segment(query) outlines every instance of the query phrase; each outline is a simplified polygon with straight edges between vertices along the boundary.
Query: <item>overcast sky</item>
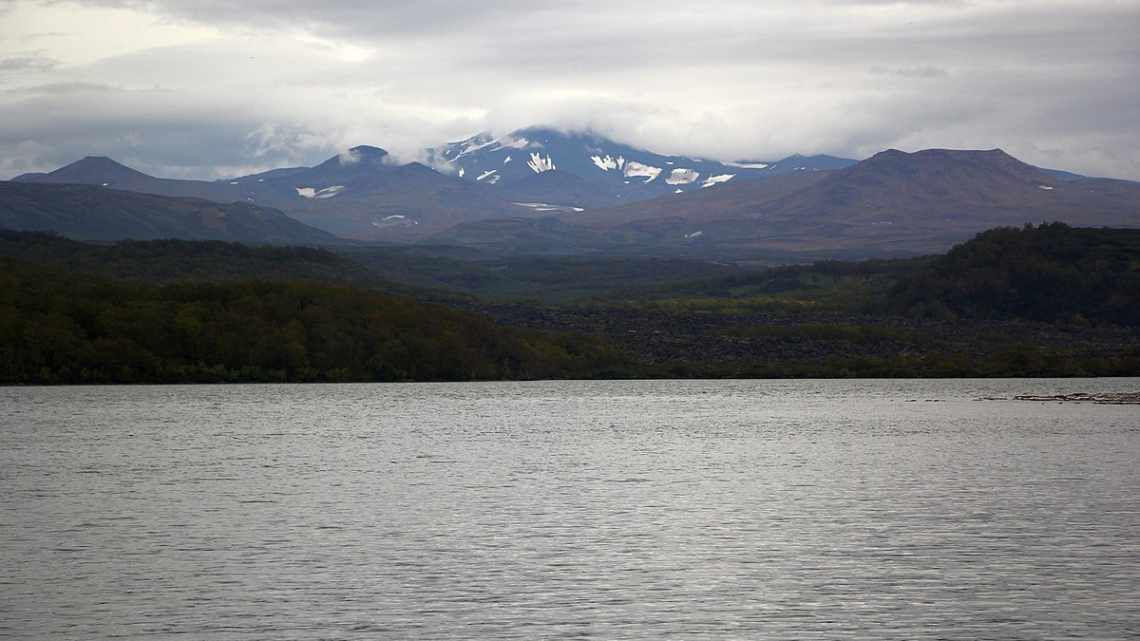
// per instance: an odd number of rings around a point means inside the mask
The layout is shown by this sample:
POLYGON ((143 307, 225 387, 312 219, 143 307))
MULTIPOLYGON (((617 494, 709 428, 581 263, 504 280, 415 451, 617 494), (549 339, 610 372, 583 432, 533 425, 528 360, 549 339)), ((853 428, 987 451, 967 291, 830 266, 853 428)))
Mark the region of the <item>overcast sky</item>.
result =
POLYGON ((777 159, 792 153, 825 153, 862 158, 886 148, 1002 148, 1030 163, 1100 175, 1140 180, 1140 0, 843 0, 599 1, 289 0, 94 0, 80 1, 0 0, 0 178, 59 166, 86 155, 106 155, 160 176, 211 178, 321 160, 349 146, 372 143, 414 160, 418 149, 488 129, 501 133, 534 124, 593 129, 618 140, 658 151, 726 159, 777 159))

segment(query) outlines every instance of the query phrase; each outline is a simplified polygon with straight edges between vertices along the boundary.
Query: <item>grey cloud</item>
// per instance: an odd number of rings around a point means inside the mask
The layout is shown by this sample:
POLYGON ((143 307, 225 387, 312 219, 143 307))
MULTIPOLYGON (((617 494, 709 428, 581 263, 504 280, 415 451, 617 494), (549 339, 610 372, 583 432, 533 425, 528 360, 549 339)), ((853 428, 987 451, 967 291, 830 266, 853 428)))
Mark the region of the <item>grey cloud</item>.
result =
POLYGON ((430 34, 456 30, 466 30, 523 16, 536 17, 575 10, 589 10, 591 3, 568 1, 545 9, 542 4, 524 0, 496 0, 479 3, 459 3, 447 0, 334 0, 318 3, 301 0, 249 0, 242 2, 217 0, 83 0, 88 5, 145 10, 157 9, 169 15, 210 24, 236 24, 258 28, 298 28, 318 30, 326 34, 355 35, 370 37, 395 34, 430 34))
POLYGON ((877 65, 872 67, 868 70, 874 74, 900 76, 906 78, 932 78, 943 77, 949 75, 949 71, 943 68, 928 65, 924 66, 902 67, 898 67, 890 68, 877 65))
POLYGON ((75 82, 60 82, 14 88, 6 90, 5 93, 21 96, 77 94, 90 93, 103 93, 120 90, 110 85, 97 83, 75 82))
POLYGON ((423 146, 490 128, 500 132, 534 123, 593 129, 637 145, 719 158, 773 158, 795 152, 865 156, 889 146, 1004 147, 1030 161, 1095 173, 1140 179, 1136 105, 1140 103, 1140 5, 1102 0, 939 0, 892 2, 886 0, 718 1, 698 4, 671 1, 614 3, 495 0, 479 3, 334 0, 318 4, 299 0, 88 0, 85 4, 153 11, 164 19, 196 21, 229 30, 231 39, 141 51, 81 67, 53 70, 53 84, 11 88, 0 101, 0 155, 31 154, 43 159, 98 152, 120 155, 165 174, 210 175, 244 166, 312 162, 353 144, 378 144, 411 158, 423 146), (263 38, 298 31, 329 39, 303 49, 258 49, 263 38), (316 59, 344 43, 375 50, 372 59, 348 65, 316 59))
POLYGON ((58 65, 58 61, 52 58, 44 56, 19 56, 0 59, 0 74, 12 72, 41 72, 50 70, 58 65))
POLYGON ((137 168, 160 176, 211 178, 303 162, 335 152, 335 144, 315 135, 306 139, 299 127, 275 127, 243 114, 238 101, 226 100, 192 102, 179 94, 117 92, 96 103, 80 91, 37 96, 0 106, 0 154, 10 164, 18 158, 24 166, 6 169, 10 173, 54 168, 86 155, 108 155, 137 168), (21 158, 9 150, 36 149, 34 156, 21 158))

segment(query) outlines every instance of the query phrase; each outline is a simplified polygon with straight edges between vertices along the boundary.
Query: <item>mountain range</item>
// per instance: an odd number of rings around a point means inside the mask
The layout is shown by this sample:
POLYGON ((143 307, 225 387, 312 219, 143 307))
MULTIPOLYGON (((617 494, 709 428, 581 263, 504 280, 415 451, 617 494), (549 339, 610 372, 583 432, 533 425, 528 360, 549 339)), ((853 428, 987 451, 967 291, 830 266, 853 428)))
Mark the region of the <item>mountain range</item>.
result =
POLYGON ((775 180, 739 182, 714 191, 634 204, 612 210, 586 212, 574 222, 607 237, 634 238, 637 244, 683 248, 702 253, 738 256, 759 253, 810 253, 820 256, 882 256, 940 251, 985 229, 1059 220, 1077 226, 1140 226, 1140 184, 1119 180, 1057 177, 1056 173, 1026 164, 1000 150, 968 151, 936 149, 910 153, 890 149, 847 168, 775 180))
POLYGON ((152 177, 103 157, 88 157, 47 174, 27 174, 14 178, 14 182, 97 185, 106 188, 174 197, 196 197, 222 203, 238 202, 280 209, 296 219, 342 237, 370 240, 411 240, 477 217, 480 211, 504 211, 504 204, 478 187, 439 173, 420 163, 398 164, 391 161, 388 152, 377 147, 358 146, 312 167, 292 167, 221 181, 172 180, 152 177))
POLYGON ((425 151, 429 163, 397 163, 384 148, 358 145, 313 167, 291 167, 219 181, 172 180, 149 176, 104 157, 88 157, 49 173, 19 175, 14 182, 97 185, 106 188, 175 197, 197 197, 224 203, 243 202, 280 209, 296 219, 342 237, 368 241, 408 242, 423 239, 462 223, 493 218, 579 212, 719 186, 735 181, 820 171, 855 164, 853 160, 821 156, 795 156, 776 162, 725 163, 643 151, 591 134, 566 133, 546 128, 527 128, 497 139, 485 134, 425 151))
POLYGON ((331 242, 337 237, 360 241, 447 243, 509 253, 662 253, 730 258, 762 254, 785 256, 833 256, 891 255, 938 251, 989 227, 1056 220, 1080 226, 1140 226, 1140 183, 1094 178, 1031 166, 1000 151, 927 150, 911 154, 889 149, 861 162, 828 156, 794 156, 776 161, 723 162, 640 150, 593 133, 570 133, 544 128, 528 128, 500 137, 483 134, 427 150, 424 163, 397 163, 385 149, 356 146, 313 167, 291 167, 220 181, 171 180, 149 176, 104 157, 88 157, 49 173, 20 175, 0 191, 0 226, 87 234, 86 238, 177 236, 197 239, 207 230, 170 227, 171 211, 184 212, 210 200, 235 221, 244 215, 274 222, 262 232, 247 225, 227 238, 267 242, 331 242), (166 212, 164 225, 137 227, 116 229, 106 214, 127 191, 171 198, 178 202, 148 200, 150 207, 166 212), (96 218, 76 209, 70 213, 86 219, 64 221, 66 207, 78 207, 76 191, 38 208, 29 204, 36 198, 52 200, 49 185, 88 185, 82 196, 90 203, 105 195, 96 218), (305 225, 287 230, 276 216, 286 216, 305 225), (17 184, 41 186, 40 192, 12 192, 17 184), (55 212, 35 220, 31 211, 55 212), (11 213, 17 200, 23 214, 11 213))

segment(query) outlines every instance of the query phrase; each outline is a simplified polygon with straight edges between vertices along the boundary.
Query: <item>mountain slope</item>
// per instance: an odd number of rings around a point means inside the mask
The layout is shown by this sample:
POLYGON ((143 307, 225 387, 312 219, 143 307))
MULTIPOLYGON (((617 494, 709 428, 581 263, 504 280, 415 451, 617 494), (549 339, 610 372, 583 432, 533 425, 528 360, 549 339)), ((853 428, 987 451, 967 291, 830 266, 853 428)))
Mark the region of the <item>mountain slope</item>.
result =
POLYGON ((942 250, 987 228, 1055 220, 1081 226, 1140 226, 1140 184, 1106 179, 1059 179, 1053 173, 1025 164, 999 150, 985 151, 928 150, 910 154, 891 149, 853 166, 839 170, 782 179, 732 185, 721 190, 661 199, 565 219, 601 230, 638 230, 645 235, 641 242, 667 246, 699 238, 701 244, 737 254, 751 252, 809 252, 813 255, 847 256, 921 253, 942 250))
POLYGON ((278 207, 300 220, 342 236, 366 240, 415 240, 462 222, 512 213, 513 205, 480 188, 454 177, 443 175, 420 163, 397 164, 386 151, 377 147, 359 146, 310 168, 300 168, 278 173, 238 178, 233 181, 253 193, 258 200, 278 207))
POLYGON ((805 226, 816 225, 832 228, 840 244, 905 244, 920 250, 944 249, 947 245, 994 226, 1019 225, 1027 222, 1060 221, 1079 226, 1140 226, 1140 184, 1100 179, 1061 181, 1050 173, 1024 163, 999 150, 983 151, 963 151, 934 149, 909 154, 895 150, 885 151, 848 169, 840 170, 811 186, 763 206, 749 217, 761 226, 805 230, 805 226))
POLYGON ((86 185, 65 185, 0 182, 0 228, 13 230, 54 232, 74 239, 87 240, 155 239, 222 240, 262 243, 326 244, 340 242, 334 235, 305 225, 274 209, 243 203, 226 204, 195 198, 172 198, 86 185))
POLYGON ((276 208, 306 223, 342 236, 367 240, 413 240, 465 221, 520 212, 510 203, 454 177, 445 176, 420 163, 401 164, 393 162, 388 152, 378 147, 358 146, 312 167, 281 168, 253 175, 214 182, 155 178, 107 158, 88 157, 47 174, 26 174, 13 180, 20 183, 80 184, 161 196, 202 198, 219 203, 245 203, 276 208))
POLYGON ((547 173, 568 173, 581 179, 589 186, 590 196, 554 191, 544 195, 545 202, 583 207, 605 206, 650 199, 670 194, 691 192, 746 179, 767 177, 802 171, 814 171, 848 166, 856 161, 823 156, 807 157, 795 156, 776 163, 754 161, 735 163, 725 163, 697 158, 659 154, 613 141, 591 132, 564 132, 548 128, 531 127, 497 138, 487 133, 429 150, 433 165, 469 181, 492 187, 512 199, 533 198, 533 193, 517 191, 527 178, 547 173))
POLYGON ((589 210, 574 218, 574 222, 601 227, 610 227, 637 221, 667 218, 684 220, 691 223, 746 217, 764 205, 813 185, 829 176, 833 172, 823 170, 786 173, 763 180, 753 180, 733 182, 711 189, 688 194, 679 194, 617 207, 589 210))

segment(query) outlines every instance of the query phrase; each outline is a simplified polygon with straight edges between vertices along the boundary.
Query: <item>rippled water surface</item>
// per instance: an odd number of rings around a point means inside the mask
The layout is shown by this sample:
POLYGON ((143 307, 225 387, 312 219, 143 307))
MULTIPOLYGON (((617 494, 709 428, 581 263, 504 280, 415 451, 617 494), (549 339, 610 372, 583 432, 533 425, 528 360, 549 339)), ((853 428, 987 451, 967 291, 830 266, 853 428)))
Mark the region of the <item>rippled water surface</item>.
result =
POLYGON ((468 384, 34 388, 0 390, 0 637, 27 639, 856 639, 1140 639, 1140 407, 975 400, 1017 394, 1140 389, 1134 379, 1109 381, 599 382, 468 384))

